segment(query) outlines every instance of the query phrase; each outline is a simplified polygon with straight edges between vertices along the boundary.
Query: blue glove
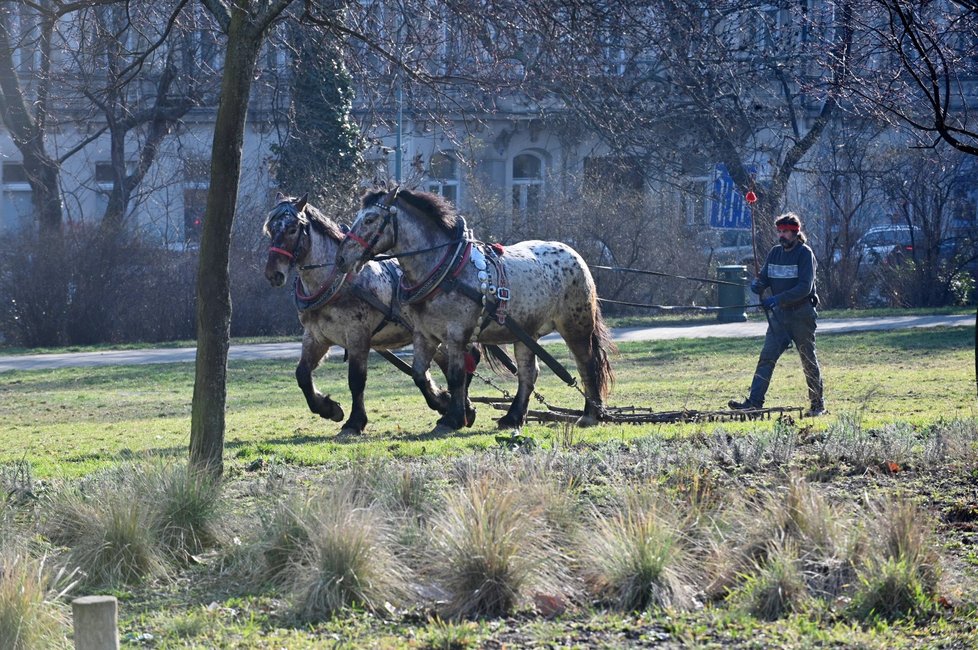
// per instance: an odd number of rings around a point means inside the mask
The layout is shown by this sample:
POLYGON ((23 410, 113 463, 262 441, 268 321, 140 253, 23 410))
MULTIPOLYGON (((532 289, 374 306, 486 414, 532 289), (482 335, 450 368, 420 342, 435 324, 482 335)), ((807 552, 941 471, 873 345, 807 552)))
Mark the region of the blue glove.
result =
POLYGON ((777 306, 778 302, 778 298, 775 296, 770 296, 762 300, 762 306, 766 309, 773 309, 777 306))
POLYGON ((759 278, 754 278, 750 285, 750 290, 754 293, 758 295, 762 294, 766 287, 759 278))

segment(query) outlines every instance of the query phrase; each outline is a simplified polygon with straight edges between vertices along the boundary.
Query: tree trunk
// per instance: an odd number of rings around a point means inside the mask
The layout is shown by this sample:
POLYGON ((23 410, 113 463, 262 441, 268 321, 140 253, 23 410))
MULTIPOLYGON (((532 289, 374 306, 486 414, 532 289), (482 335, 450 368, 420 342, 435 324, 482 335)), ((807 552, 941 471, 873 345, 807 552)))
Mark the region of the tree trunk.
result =
POLYGON ((222 475, 225 423, 227 359, 231 316, 229 261, 231 229, 236 206, 244 132, 250 89, 257 57, 262 40, 262 32, 251 25, 247 12, 238 10, 232 12, 227 31, 228 35, 220 102, 216 118, 211 161, 211 178, 200 242, 196 297, 197 353, 191 424, 190 466, 218 477, 222 475))

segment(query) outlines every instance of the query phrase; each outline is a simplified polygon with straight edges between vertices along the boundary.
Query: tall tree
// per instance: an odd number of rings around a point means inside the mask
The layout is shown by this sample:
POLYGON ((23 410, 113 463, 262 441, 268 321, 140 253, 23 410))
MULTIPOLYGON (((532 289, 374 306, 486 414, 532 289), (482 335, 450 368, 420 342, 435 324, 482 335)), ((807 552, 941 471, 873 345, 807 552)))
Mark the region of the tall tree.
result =
POLYGON ((290 114, 286 132, 281 143, 273 146, 273 152, 278 156, 276 177, 282 189, 294 196, 309 192, 313 204, 319 205, 333 201, 337 197, 352 197, 363 170, 363 146, 358 127, 351 119, 354 96, 352 79, 344 64, 339 47, 319 29, 309 30, 304 34, 295 29, 298 46, 294 59, 290 114))
POLYGON ((576 113, 589 131, 599 134, 614 154, 640 160, 654 182, 679 186, 687 176, 705 175, 715 163, 723 163, 742 194, 752 189, 758 198, 753 207, 756 222, 767 223, 769 217, 782 208, 791 175, 819 139, 837 105, 851 42, 849 0, 842 3, 834 14, 826 4, 760 2, 755 0, 614 0, 598 3, 575 0, 543 0, 508 4, 505 11, 491 10, 497 4, 481 0, 450 0, 457 12, 462 4, 469 6, 471 37, 507 69, 514 80, 520 79, 530 105, 547 114, 559 109, 576 113))
POLYGON ((50 115, 50 78, 54 26, 64 13, 64 7, 41 1, 30 10, 21 2, 3 2, 0 6, 0 115, 15 144, 21 153, 25 173, 32 192, 32 202, 42 234, 58 239, 62 228, 63 210, 59 184, 59 164, 47 150, 45 138, 50 115), (35 61, 40 64, 32 73, 38 84, 34 93, 31 97, 22 86, 19 74, 25 66, 32 66, 35 61), (14 52, 20 52, 21 66, 15 65, 14 52), (14 29, 15 21, 21 25, 19 30, 14 29))
POLYGON ((268 29, 293 0, 238 0, 230 4, 220 0, 201 0, 227 36, 220 99, 214 129, 209 187, 200 242, 196 292, 197 356, 192 409, 189 457, 192 467, 216 476, 222 475, 227 391, 227 360, 230 332, 231 306, 229 262, 232 226, 237 202, 245 126, 250 92, 258 55, 264 43, 268 29))
MULTIPOLYGON (((62 168, 71 158, 88 154, 107 133, 114 179, 101 225, 108 231, 120 232, 133 194, 155 161, 160 145, 178 119, 196 103, 199 75, 178 75, 171 59, 189 54, 169 45, 168 38, 183 28, 181 20, 189 0, 169 0, 153 5, 130 6, 123 0, 83 0, 76 2, 44 0, 37 2, 0 2, 0 118, 21 154, 42 245, 27 263, 40 269, 65 268, 65 273, 54 274, 25 270, 28 277, 44 278, 46 285, 39 291, 36 283, 14 287, 30 296, 28 300, 17 300, 18 309, 25 310, 20 322, 35 321, 24 341, 30 345, 51 345, 72 341, 73 332, 99 330, 98 324, 79 322, 92 314, 79 306, 98 302, 78 299, 79 284, 70 306, 65 261, 69 244, 63 237, 64 208, 61 183, 62 168), (60 64, 52 67, 51 60, 57 55, 60 64)), ((118 269, 105 264, 99 272, 109 277, 118 269)), ((108 251, 122 251, 126 247, 116 245, 108 251)))

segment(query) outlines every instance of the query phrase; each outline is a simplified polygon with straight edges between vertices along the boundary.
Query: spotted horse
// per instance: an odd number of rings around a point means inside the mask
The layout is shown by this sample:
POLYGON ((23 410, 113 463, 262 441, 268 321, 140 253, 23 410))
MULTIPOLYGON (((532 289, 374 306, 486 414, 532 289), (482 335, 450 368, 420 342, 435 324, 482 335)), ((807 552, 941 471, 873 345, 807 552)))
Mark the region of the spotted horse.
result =
MULTIPOLYGON (((311 412, 335 422, 343 421, 344 412, 340 404, 318 391, 312 375, 333 344, 345 348, 348 359, 348 382, 352 400, 350 416, 341 428, 340 435, 362 434, 368 423, 364 400, 368 354, 371 348, 410 374, 410 367, 391 352, 413 342, 411 314, 403 313, 396 301, 396 291, 401 275, 399 266, 393 261, 369 263, 356 276, 338 271, 333 262, 344 236, 344 230, 308 202, 307 197, 291 198, 279 193, 262 229, 271 240, 264 274, 273 287, 283 286, 290 272, 294 269, 293 293, 299 319, 304 329, 301 356, 294 374, 311 412)), ((450 401, 448 392, 438 387, 429 375, 420 387, 429 407, 443 413, 447 411, 450 401)), ((482 351, 474 346, 468 350, 472 364, 478 362, 482 351)), ((465 403, 466 417, 475 420, 475 408, 469 403, 465 403)), ((435 362, 444 367, 444 356, 439 353, 435 362)))
POLYGON ((572 248, 560 242, 526 241, 501 248, 476 242, 467 231, 464 221, 446 201, 434 194, 398 188, 366 192, 359 212, 335 258, 338 272, 366 271, 372 258, 388 252, 400 262, 403 273, 398 288, 401 303, 415 324, 413 371, 415 383, 423 387, 434 352, 442 345, 447 357, 446 377, 451 398, 449 408, 438 421, 433 433, 455 431, 467 424, 468 383, 465 362, 466 346, 473 341, 495 344, 513 343, 518 372, 518 390, 506 414, 497 421, 500 428, 522 427, 539 371, 536 357, 543 358, 552 369, 562 368, 536 342, 542 336, 557 330, 570 349, 583 384, 584 410, 577 424, 587 426, 599 422, 614 378, 608 356, 615 348, 600 312, 595 284, 586 263, 572 248))

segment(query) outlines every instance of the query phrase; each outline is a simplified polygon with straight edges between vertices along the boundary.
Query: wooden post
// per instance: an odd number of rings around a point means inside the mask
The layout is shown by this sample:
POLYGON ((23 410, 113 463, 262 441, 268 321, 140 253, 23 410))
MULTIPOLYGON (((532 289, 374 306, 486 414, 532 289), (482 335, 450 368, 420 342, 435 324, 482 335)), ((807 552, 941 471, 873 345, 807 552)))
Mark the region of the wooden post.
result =
POLYGON ((72 600, 74 644, 76 650, 119 650, 119 643, 117 625, 117 599, 112 596, 86 596, 72 600))

